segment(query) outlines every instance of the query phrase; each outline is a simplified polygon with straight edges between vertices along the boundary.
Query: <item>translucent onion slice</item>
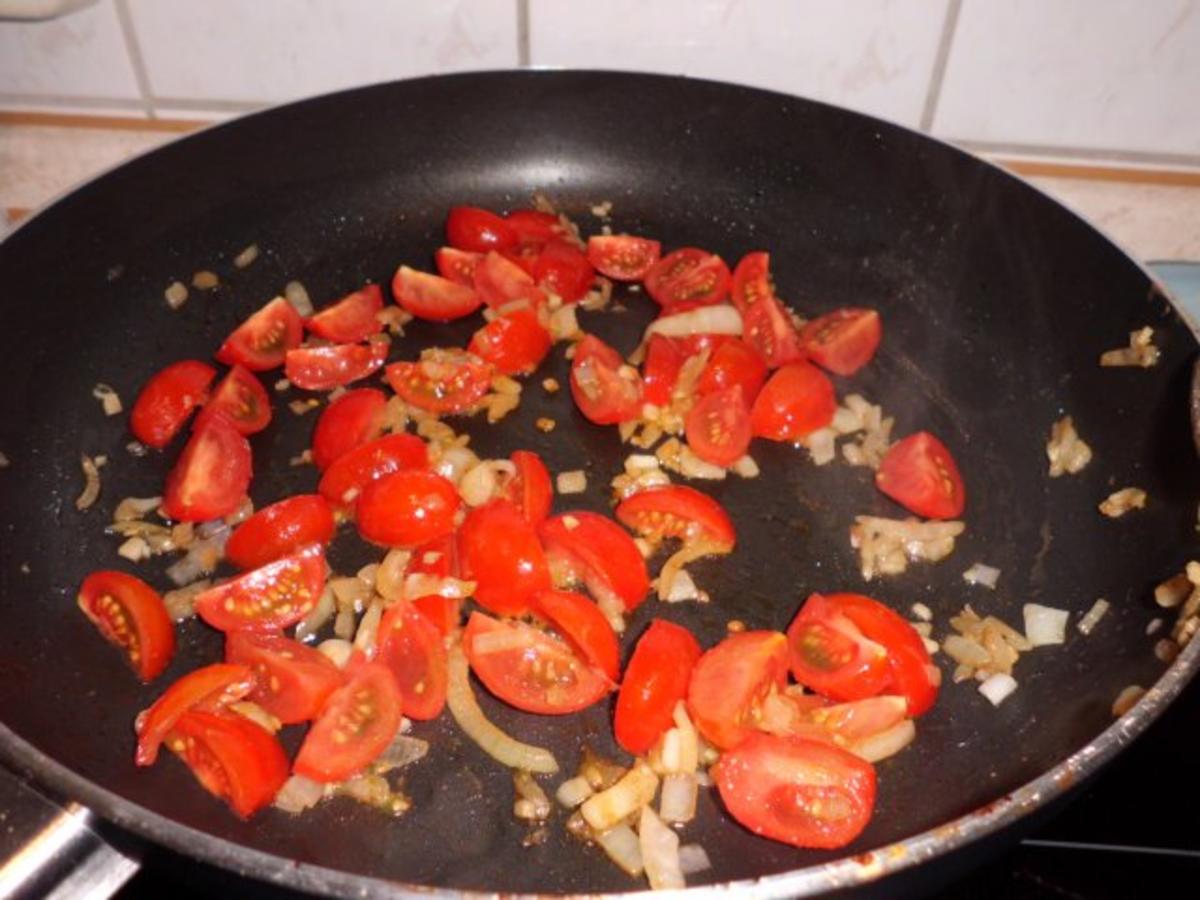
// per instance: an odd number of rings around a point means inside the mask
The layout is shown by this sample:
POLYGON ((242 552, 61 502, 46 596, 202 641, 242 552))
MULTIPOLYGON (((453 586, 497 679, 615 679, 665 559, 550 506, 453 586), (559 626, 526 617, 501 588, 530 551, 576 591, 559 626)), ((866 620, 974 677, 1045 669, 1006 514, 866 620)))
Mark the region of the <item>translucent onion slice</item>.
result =
POLYGON ((679 858, 679 836, 659 818, 650 807, 642 807, 639 825, 639 841, 643 866, 652 889, 658 890, 683 889, 685 885, 679 858))

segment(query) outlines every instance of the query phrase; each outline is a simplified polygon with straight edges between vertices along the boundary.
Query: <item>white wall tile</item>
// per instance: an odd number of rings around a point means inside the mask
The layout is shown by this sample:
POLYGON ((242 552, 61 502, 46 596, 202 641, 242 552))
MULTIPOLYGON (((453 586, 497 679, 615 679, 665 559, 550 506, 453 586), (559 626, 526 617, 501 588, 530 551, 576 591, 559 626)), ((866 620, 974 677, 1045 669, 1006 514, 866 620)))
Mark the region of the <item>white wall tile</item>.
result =
POLYGON ((919 124, 945 14, 947 0, 858 0, 852 3, 805 0, 530 0, 531 63, 539 66, 588 67, 684 74, 764 87, 832 102, 910 125, 919 124))
POLYGON ((935 132, 951 138, 993 142, 1200 155, 1200 2, 1194 0, 1007 0, 964 0, 935 119, 935 132))
POLYGON ((129 60, 112 0, 104 1, 55 20, 34 22, 0 21, 0 95, 70 96, 136 100, 140 97, 135 76, 129 60))
POLYGON ((279 101, 372 82, 436 72, 511 67, 517 64, 515 3, 489 0, 447 0, 443 2, 409 2, 393 0, 130 0, 133 20, 154 96, 198 100, 279 101))

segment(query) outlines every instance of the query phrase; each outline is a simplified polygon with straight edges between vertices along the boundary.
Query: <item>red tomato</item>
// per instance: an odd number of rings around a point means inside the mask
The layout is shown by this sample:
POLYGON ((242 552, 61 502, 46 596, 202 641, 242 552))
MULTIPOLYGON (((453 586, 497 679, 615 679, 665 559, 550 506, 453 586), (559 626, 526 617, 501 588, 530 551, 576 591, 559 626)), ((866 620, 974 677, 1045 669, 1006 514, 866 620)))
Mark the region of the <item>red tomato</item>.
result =
POLYGON ((336 507, 353 506, 367 484, 384 476, 406 469, 422 469, 428 465, 428 451, 424 441, 414 435, 403 433, 395 433, 369 441, 339 456, 327 468, 318 485, 318 492, 336 507))
POLYGON ((329 504, 321 495, 307 494, 294 496, 262 508, 236 527, 226 543, 225 556, 233 565, 243 570, 254 569, 293 553, 310 544, 328 545, 333 538, 335 525, 329 504))
POLYGON ((726 389, 736 384, 742 387, 745 403, 752 405, 767 378, 767 367, 756 351, 743 341, 734 339, 723 343, 714 349, 697 385, 697 390, 700 396, 726 389))
POLYGON ((558 217, 551 213, 528 209, 521 209, 509 213, 504 219, 516 233, 519 244, 540 247, 563 236, 564 228, 558 217))
POLYGON ((616 594, 627 611, 632 611, 643 601, 649 589, 649 580, 644 559, 630 535, 613 520, 593 512, 576 510, 546 519, 537 529, 549 556, 556 558, 586 584, 590 592, 598 599, 605 593, 616 594))
POLYGON ((457 249, 485 253, 492 250, 503 250, 514 246, 517 242, 517 233, 511 225, 498 215, 482 208, 467 206, 457 206, 450 209, 446 224, 446 234, 448 243, 457 249))
POLYGON ((881 694, 888 680, 887 649, 865 635, 836 602, 821 594, 813 594, 807 600, 787 631, 791 670, 797 682, 824 696, 841 701, 857 700, 881 694))
POLYGON ((762 389, 752 407, 750 419, 753 435, 779 441, 798 440, 827 425, 832 421, 837 405, 833 386, 828 377, 813 365, 804 361, 797 361, 785 365, 773 374, 762 389))
POLYGON ((492 367, 473 354, 457 349, 430 348, 422 351, 420 361, 402 361, 386 366, 386 377, 390 385, 405 402, 424 410, 435 413, 453 413, 466 411, 479 403, 489 390, 492 376, 492 367))
POLYGON ((593 335, 588 335, 577 344, 570 375, 571 391, 577 405, 585 417, 597 425, 614 424, 636 418, 640 415, 642 403, 642 384, 636 370, 626 365, 617 352, 593 335))
POLYGON ((904 697, 892 695, 870 697, 850 702, 835 704, 815 694, 796 695, 790 689, 782 693, 770 695, 764 700, 758 726, 761 730, 782 736, 806 738, 825 741, 854 751, 858 744, 895 726, 907 718, 907 702, 904 697))
POLYGON ((461 626, 462 599, 455 597, 448 597, 436 594, 415 598, 412 602, 412 606, 430 623, 435 627, 442 636, 448 636, 461 626))
POLYGON ((403 710, 401 693, 389 668, 381 663, 367 662, 358 667, 348 683, 332 694, 307 734, 294 763, 295 773, 323 783, 341 782, 356 774, 373 761, 386 749, 399 729, 403 710))
POLYGON ((463 647, 471 668, 489 691, 507 703, 524 711, 547 715, 560 715, 575 712, 591 705, 603 697, 610 689, 610 683, 604 675, 581 660, 566 643, 523 622, 501 622, 476 611, 470 615, 463 639, 463 647))
POLYGON ((700 333, 674 339, 679 346, 685 358, 698 354, 706 350, 710 351, 710 356, 725 343, 741 340, 734 335, 724 334, 700 333))
POLYGON ((548 471, 538 455, 530 451, 518 450, 511 455, 511 460, 516 468, 516 474, 503 488, 502 495, 518 509, 529 524, 536 526, 548 516, 552 501, 553 489, 548 471))
POLYGON ((544 246, 535 261, 531 274, 539 287, 560 297, 564 303, 573 303, 582 298, 593 285, 595 277, 595 270, 585 254, 576 245, 560 240, 552 240, 544 246))
POLYGON ((750 410, 747 404, 740 383, 704 396, 692 408, 685 421, 685 429, 688 445, 701 459, 719 466, 729 466, 746 454, 751 440, 751 425, 750 410))
POLYGON ((218 414, 222 414, 239 433, 249 436, 265 429, 272 418, 270 399, 265 389, 257 377, 241 366, 235 364, 218 386, 198 419, 195 428, 199 429, 201 421, 205 418, 218 414))
POLYGON ((589 237, 587 247, 587 258, 593 267, 607 277, 620 281, 638 281, 644 278, 659 259, 661 248, 660 242, 630 235, 602 235, 589 237))
POLYGON ((418 469, 409 469, 395 472, 368 483, 363 489, 356 508, 356 521, 360 536, 373 543, 395 547, 412 547, 451 533, 455 527, 455 516, 462 503, 454 484, 434 472, 418 469))
POLYGON ((240 715, 194 711, 186 714, 178 721, 168 744, 187 764, 203 787, 215 796, 224 800, 239 817, 248 818, 261 808, 270 804, 288 777, 288 760, 277 738, 259 725, 240 715))
POLYGON ((735 530, 728 515, 718 502, 706 494, 685 485, 667 485, 641 490, 622 501, 614 513, 622 524, 640 534, 656 540, 675 538, 687 543, 702 541, 732 550, 735 543, 735 530))
POLYGON ((314 607, 324 587, 327 567, 321 545, 312 545, 292 555, 272 562, 201 592, 194 600, 196 611, 205 622, 221 631, 245 630, 270 631, 286 627, 302 620, 314 607))
POLYGON ((276 368, 283 365, 287 351, 300 345, 303 333, 303 323, 301 317, 286 299, 277 297, 252 315, 233 331, 216 353, 216 359, 228 365, 238 364, 252 371, 264 371, 276 368))
POLYGON ((927 518, 952 519, 961 515, 965 506, 965 487, 955 460, 944 444, 929 432, 918 432, 895 443, 887 450, 876 476, 876 486, 885 494, 912 512, 927 518))
POLYGON ((552 343, 549 332, 541 325, 536 314, 531 309, 519 309, 497 317, 476 331, 467 349, 505 375, 526 374, 533 372, 549 352, 552 343))
POLYGON ((435 264, 441 277, 462 286, 473 289, 474 285, 474 276, 477 266, 483 257, 482 253, 460 250, 449 246, 439 248, 435 254, 435 264))
POLYGON ((288 380, 296 386, 308 390, 331 390, 366 377, 379 369, 387 358, 389 346, 386 342, 378 341, 364 344, 341 344, 330 346, 300 348, 288 351, 286 355, 285 374, 288 380))
POLYGON ((771 369, 804 357, 800 337, 791 317, 775 294, 769 275, 769 253, 755 252, 744 256, 734 271, 732 285, 732 301, 743 317, 744 329, 743 339, 757 351, 771 369))
POLYGON ((731 635, 702 655, 693 670, 688 690, 688 708, 699 731, 711 744, 723 750, 734 747, 753 732, 760 705, 768 692, 781 690, 786 682, 788 659, 788 641, 782 633, 771 631, 749 631, 731 635))
POLYGON ((81 585, 77 599, 78 607, 98 629, 104 638, 124 652, 127 660, 141 681, 150 682, 165 669, 175 650, 174 628, 160 595, 140 578, 117 571, 103 570, 89 574, 81 585))
POLYGON ((678 379, 679 372, 688 354, 684 353, 681 343, 673 338, 654 333, 649 339, 644 367, 643 384, 643 401, 663 408, 670 404, 673 390, 678 379))
POLYGON ((383 294, 379 285, 370 284, 357 291, 348 294, 340 300, 322 309, 304 322, 308 330, 319 337, 338 343, 356 343, 380 332, 384 325, 377 316, 384 306, 383 294))
POLYGON ((540 253, 539 246, 528 244, 502 252, 502 256, 517 266, 531 278, 533 278, 538 257, 540 253))
POLYGON ((232 631, 226 635, 225 662, 246 666, 255 674, 256 683, 248 698, 285 724, 294 724, 315 718, 329 696, 346 682, 343 673, 327 656, 314 648, 278 634, 261 634, 245 631, 232 631))
POLYGON ((847 845, 863 831, 872 816, 876 789, 875 771, 870 764, 843 749, 816 741, 755 733, 733 750, 722 755, 712 772, 723 802, 736 820, 755 834, 803 848, 833 849, 847 845))
POLYGON ((843 376, 852 375, 872 359, 882 338, 881 320, 877 311, 868 309, 845 308, 836 310, 806 324, 801 334, 804 350, 810 359, 827 370, 843 376))
POLYGON ((381 621, 378 633, 379 661, 389 667, 404 699, 404 714, 413 719, 426 720, 434 719, 441 713, 446 700, 448 677, 447 653, 439 629, 405 600, 401 600, 388 608, 381 621))
POLYGON ((677 703, 685 699, 693 668, 701 655, 701 648, 691 633, 679 625, 660 619, 654 619, 639 640, 626 667, 615 710, 614 725, 616 739, 623 748, 634 755, 644 755, 673 724, 673 713, 677 703))
POLYGON ((413 550, 405 570, 406 577, 410 574, 423 574, 438 578, 458 578, 460 574, 457 542, 454 535, 443 535, 413 550))
POLYGON ((477 310, 482 301, 471 285, 460 284, 453 280, 428 273, 418 271, 402 265, 393 276, 392 289, 397 304, 417 318, 442 322, 461 318, 477 310))
POLYGON ((248 442, 223 415, 208 417, 198 425, 166 479, 162 508, 167 517, 181 521, 206 521, 224 516, 236 510, 246 494, 251 478, 251 450, 248 442))
POLYGON ((320 471, 324 471, 338 458, 356 448, 379 437, 382 431, 384 414, 387 399, 382 391, 371 388, 361 388, 348 391, 332 401, 322 412, 314 429, 312 445, 313 462, 320 471))
POLYGON ((185 360, 170 365, 156 373, 142 389, 131 411, 130 428, 135 437, 142 443, 155 448, 165 447, 182 427, 195 408, 207 402, 209 387, 216 376, 216 370, 206 363, 194 360, 185 360))
POLYGON ((501 615, 520 615, 526 612, 534 593, 552 588, 547 562, 536 532, 518 509, 510 503, 501 499, 472 510, 467 516, 458 532, 459 557, 464 577, 476 580, 475 601, 488 610, 501 615))
POLYGON ((689 308, 719 303, 728 295, 730 283, 730 272, 724 261, 718 256, 697 248, 682 248, 671 253, 659 260, 646 275, 644 280, 647 291, 655 301, 664 307, 678 307, 684 305, 689 308))
POLYGON ((533 613, 548 624, 569 643, 578 655, 605 674, 615 685, 619 677, 619 649, 617 637, 612 627, 593 601, 577 593, 558 591, 543 591, 534 596, 532 606, 533 613))
POLYGON ((213 664, 190 672, 173 683, 150 707, 139 714, 135 721, 135 729, 138 739, 135 761, 140 766, 152 765, 156 760, 160 745, 174 728, 181 716, 193 709, 212 711, 244 698, 253 690, 255 683, 253 672, 246 666, 235 664, 213 664))
POLYGON ((484 303, 493 308, 501 307, 519 300, 527 300, 534 309, 546 300, 544 294, 535 284, 532 275, 511 259, 497 252, 488 252, 475 269, 474 288, 484 303))

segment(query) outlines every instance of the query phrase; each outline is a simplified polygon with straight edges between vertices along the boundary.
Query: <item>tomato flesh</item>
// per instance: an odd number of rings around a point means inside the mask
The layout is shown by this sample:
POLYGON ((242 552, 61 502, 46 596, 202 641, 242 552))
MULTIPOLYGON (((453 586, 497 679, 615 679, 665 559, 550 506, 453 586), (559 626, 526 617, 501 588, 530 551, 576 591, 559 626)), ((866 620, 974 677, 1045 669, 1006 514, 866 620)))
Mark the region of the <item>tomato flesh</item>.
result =
POLYGON ((837 408, 837 402, 833 386, 828 377, 813 365, 804 361, 795 361, 777 370, 765 384, 755 401, 751 411, 750 424, 754 435, 778 441, 796 441, 828 425, 832 420, 837 408))
POLYGON ((462 286, 473 289, 474 285, 474 276, 477 266, 483 257, 482 253, 460 250, 456 248, 445 246, 435 252, 435 264, 441 277, 462 286))
POLYGON ((620 281, 637 281, 643 279, 659 259, 662 245, 657 241, 630 235, 600 235, 589 237, 587 244, 587 259, 595 269, 607 277, 620 281))
POLYGON ((648 342, 643 377, 643 398, 645 402, 662 408, 670 405, 673 391, 681 368, 687 357, 680 343, 673 338, 658 334, 653 334, 648 342))
POLYGON ((303 321, 292 305, 285 298, 277 297, 246 320, 229 336, 216 353, 217 360, 230 365, 238 364, 251 371, 265 371, 276 368, 284 363, 287 351, 300 345, 303 333, 303 321))
POLYGON ((702 396, 729 388, 735 385, 741 386, 746 404, 753 404, 767 377, 767 367, 756 351, 743 341, 731 339, 714 349, 697 385, 697 392, 702 396))
POLYGON ((517 231, 507 221, 491 211, 477 207, 467 206, 458 206, 451 209, 447 218, 446 227, 447 241, 451 246, 461 250, 483 252, 508 249, 517 244, 517 231))
POLYGON ((728 467, 747 453, 751 438, 751 416, 740 383, 704 396, 691 409, 685 421, 685 431, 689 447, 702 459, 715 465, 728 467))
POLYGON ((537 454, 527 450, 517 450, 510 456, 517 472, 502 489, 502 496, 516 506, 528 523, 535 526, 548 516, 552 504, 553 489, 548 470, 537 454))
POLYGON ((912 512, 927 518, 952 519, 961 516, 965 507, 966 494, 961 474, 951 453, 941 441, 928 432, 918 432, 895 443, 887 450, 876 476, 876 486, 885 494, 912 512))
POLYGON ((390 474, 406 469, 424 469, 428 464, 428 452, 426 444, 417 436, 405 433, 394 433, 364 443, 338 456, 326 469, 318 485, 318 491, 331 505, 341 508, 353 508, 362 492, 369 483, 390 474))
POLYGON ((413 719, 428 720, 436 718, 441 712, 445 704, 448 680, 447 654, 439 629, 407 601, 402 600, 388 608, 381 621, 378 634, 378 658, 392 673, 404 699, 404 714, 413 719))
POLYGON ((458 283, 450 279, 412 269, 402 264, 393 277, 392 290, 397 304, 417 318, 433 321, 444 322, 464 317, 478 309, 482 301, 472 286, 458 283))
POLYGON ((510 303, 523 300, 527 301, 532 309, 545 302, 545 295, 536 285, 532 275, 511 259, 497 252, 488 252, 476 267, 474 278, 474 288, 484 303, 493 308, 503 307, 510 303))
POLYGON ((239 715, 194 711, 180 717, 167 745, 184 760, 203 787, 215 796, 226 801, 235 814, 245 819, 271 803, 288 776, 288 760, 278 740, 261 726, 239 715))
POLYGON ((387 399, 382 391, 371 388, 360 388, 347 392, 331 402, 321 413, 313 433, 312 448, 313 462, 322 473, 337 459, 354 449, 379 437, 382 431, 384 415, 387 399))
POLYGON ((558 217, 552 213, 529 209, 522 209, 511 212, 505 216, 505 220, 515 233, 519 244, 540 248, 552 241, 560 239, 564 232, 564 227, 558 217))
POLYGON ((788 645, 786 635, 771 631, 747 631, 731 635, 703 654, 693 669, 688 689, 687 703, 694 722, 701 733, 711 744, 723 750, 734 747, 754 731, 760 705, 768 692, 781 690, 785 686, 788 662, 788 645))
POLYGON ((638 641, 626 668, 616 704, 614 726, 616 739, 623 748, 634 755, 644 755, 673 724, 673 714, 677 703, 685 699, 692 671, 701 654, 701 648, 693 635, 683 627, 662 619, 654 619, 638 641))
POLYGON ((577 406, 586 418, 596 424, 615 424, 636 418, 641 414, 642 390, 641 380, 636 371, 626 365, 617 352, 594 335, 588 335, 577 344, 570 375, 571 392, 577 406))
POLYGON ((614 513, 620 522, 641 535, 656 540, 675 538, 687 543, 701 541, 731 550, 735 544, 736 536, 732 521, 721 505, 708 495, 685 485, 665 485, 641 490, 622 501, 614 513))
POLYGON ((329 503, 321 495, 309 494, 294 496, 260 509, 235 528, 226 543, 225 556, 229 561, 242 570, 254 569, 293 553, 310 544, 329 545, 336 529, 329 503))
POLYGON ((836 374, 846 376, 854 374, 872 359, 882 339, 882 327, 879 313, 871 309, 845 308, 829 313, 806 324, 800 336, 807 356, 815 363, 836 374))
POLYGON ((200 429, 202 420, 215 415, 223 415, 238 432, 246 436, 260 432, 270 423, 272 416, 269 396, 258 378, 242 366, 234 365, 213 393, 196 423, 196 429, 200 429))
POLYGON ((233 631, 226 635, 225 656, 227 662, 247 666, 255 675, 255 686, 247 698, 287 725, 315 719, 328 697, 346 681, 344 675, 327 656, 314 648, 278 634, 262 634, 246 631, 233 631))
POLYGON ((617 637, 610 624, 593 601, 577 593, 561 591, 543 591, 535 595, 532 604, 533 613, 547 623, 566 640, 583 659, 602 672, 615 684, 619 677, 619 649, 617 637))
POLYGON ((769 274, 769 253, 755 252, 745 255, 733 273, 731 295, 732 301, 742 315, 744 327, 743 339, 757 351, 769 368, 777 368, 790 362, 803 358, 802 342, 793 320, 776 295, 769 274))
POLYGON ((138 766, 150 766, 156 761, 159 748, 180 718, 190 710, 197 709, 212 711, 244 698, 255 688, 254 673, 247 667, 239 664, 217 663, 190 672, 173 683, 150 707, 139 714, 135 722, 135 728, 138 738, 135 760, 138 766))
POLYGON ((285 363, 285 375, 292 384, 303 389, 316 391, 331 390, 362 379, 381 368, 388 355, 388 344, 383 341, 375 341, 362 344, 340 344, 331 346, 298 348, 288 351, 285 363))
POLYGON ((541 325, 536 314, 529 309, 519 309, 498 317, 481 327, 471 339, 468 350, 503 374, 510 375, 531 373, 537 368, 552 347, 550 333, 541 325))
POLYGON ((795 695, 791 689, 782 693, 770 695, 764 700, 758 725, 761 730, 782 736, 801 737, 829 742, 853 751, 860 743, 893 727, 907 718, 907 702, 904 697, 895 695, 882 695, 836 704, 818 695, 812 694, 795 695))
POLYGON ((543 548, 533 527, 516 507, 503 499, 474 509, 467 515, 458 532, 459 557, 464 576, 478 582, 473 599, 487 610, 502 615, 520 615, 528 611, 530 601, 537 592, 552 588, 550 574, 543 548))
POLYGON ((386 378, 393 389, 407 403, 432 413, 453 413, 466 411, 477 405, 487 393, 491 385, 492 367, 473 354, 461 350, 431 348, 422 352, 420 360, 394 363, 386 367, 386 378))
POLYGON ((380 286, 371 284, 349 294, 333 304, 319 311, 305 321, 306 328, 314 335, 336 343, 354 344, 382 331, 383 324, 378 315, 384 307, 383 295, 380 286))
POLYGON ((141 443, 160 449, 165 447, 184 425, 194 409, 206 403, 208 399, 208 390, 216 375, 216 370, 206 363, 195 360, 183 360, 166 367, 154 375, 141 390, 130 414, 130 430, 141 443))
POLYGON ((137 577, 113 570, 100 570, 87 576, 81 586, 77 598, 78 607, 97 628, 105 639, 123 651, 126 659, 141 681, 148 682, 160 675, 173 656, 176 644, 174 627, 161 597, 153 588, 137 577))
POLYGON ((561 240, 552 240, 542 248, 535 261, 531 273, 539 288, 559 296, 564 303, 573 303, 581 299, 594 284, 595 271, 585 254, 574 245, 561 240))
POLYGON ((888 655, 885 647, 866 636, 854 621, 847 617, 839 604, 823 595, 813 594, 806 601, 787 631, 791 671, 797 682, 824 696, 841 701, 852 701, 874 696, 882 692, 888 681, 888 655))
POLYGON ((576 510, 546 519, 538 528, 538 533, 549 554, 556 557, 584 581, 593 595, 599 597, 608 591, 620 599, 626 611, 632 611, 644 600, 649 588, 649 580, 644 559, 630 535, 613 520, 593 512, 576 510))
POLYGON ((311 545, 294 554, 269 563, 231 580, 207 589, 196 596, 194 603, 198 615, 211 626, 222 631, 246 630, 271 631, 293 625, 309 614, 323 590, 326 574, 326 566, 323 549, 320 545, 311 545))
POLYGON ((230 514, 236 510, 246 495, 251 479, 251 451, 248 441, 224 415, 215 415, 199 422, 183 451, 166 478, 162 508, 167 517, 181 521, 203 522, 230 514))
POLYGON ((677 250, 661 258, 647 273, 644 280, 647 291, 655 301, 664 307, 673 309, 692 308, 720 303, 729 293, 731 276, 727 264, 718 256, 697 248, 688 247, 677 250))
POLYGON ((357 503, 355 517, 360 536, 374 543, 392 547, 412 547, 449 534, 454 530, 456 515, 461 505, 460 497, 453 483, 433 472, 419 469, 409 469, 395 472, 372 481, 365 486, 357 503))

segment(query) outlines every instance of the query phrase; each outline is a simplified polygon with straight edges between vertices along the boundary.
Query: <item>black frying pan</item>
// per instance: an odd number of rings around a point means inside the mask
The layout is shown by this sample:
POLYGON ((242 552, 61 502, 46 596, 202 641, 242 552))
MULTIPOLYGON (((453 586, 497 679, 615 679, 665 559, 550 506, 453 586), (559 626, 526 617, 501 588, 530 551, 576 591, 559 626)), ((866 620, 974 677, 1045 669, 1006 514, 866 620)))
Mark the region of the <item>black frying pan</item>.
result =
MULTIPOLYGON (((154 494, 179 447, 141 461, 128 456, 123 418, 105 419, 90 390, 104 380, 130 402, 150 372, 180 357, 209 355, 232 327, 295 278, 322 304, 367 280, 386 282, 399 261, 428 267, 450 204, 519 207, 539 188, 589 228, 589 205, 611 199, 616 228, 659 237, 667 247, 700 244, 735 262, 745 251, 768 248, 781 295, 808 315, 851 304, 879 308, 887 333, 879 358, 838 390, 864 392, 896 417, 898 434, 928 427, 954 448, 968 482, 967 531, 950 561, 864 586, 845 531, 855 513, 899 514, 862 469, 812 466, 802 450, 756 442, 761 478, 705 485, 734 515, 741 541, 732 558, 693 567, 715 600, 709 606, 645 604, 632 619, 626 650, 653 614, 685 622, 709 646, 732 619, 783 629, 810 590, 866 589, 903 612, 918 599, 933 608, 940 631, 966 600, 1019 626, 1021 604, 1033 600, 1083 613, 1101 595, 1114 605, 1092 637, 1030 654, 1019 663, 1020 691, 995 710, 969 685, 947 685, 935 710, 919 721, 917 744, 881 766, 878 810, 867 832, 845 852, 804 852, 750 836, 707 795, 684 840, 703 843, 714 862, 701 884, 753 879, 764 896, 865 881, 959 845, 1023 816, 1110 757, 1175 695, 1197 664, 1192 646, 1133 714, 1112 728, 1111 701, 1129 683, 1153 684, 1163 673, 1144 628, 1157 613, 1149 590, 1184 564, 1194 535, 1199 480, 1186 413, 1194 338, 1144 270, 1072 214, 1013 177, 947 146, 876 120, 780 94, 675 78, 603 73, 522 72, 434 78, 355 90, 255 115, 167 146, 80 189, 25 225, 0 247, 1 448, 13 465, 0 473, 0 608, 7 635, 0 686, 6 757, 132 831, 210 861, 293 885, 342 893, 384 893, 391 883, 496 891, 625 891, 641 886, 554 827, 546 845, 523 849, 508 776, 444 720, 416 728, 435 748, 406 778, 414 812, 392 821, 346 800, 294 819, 271 810, 244 824, 170 759, 144 771, 132 766, 132 717, 179 674, 219 656, 220 635, 193 621, 180 629, 180 652, 161 681, 142 688, 74 607, 74 592, 87 571, 119 562, 102 529, 119 497, 154 494), (1073 415, 1096 458, 1079 477, 1048 480, 1044 446, 1050 425, 1065 411, 1073 415), (1163 360, 1151 370, 1101 370, 1096 358, 1143 324, 1154 325, 1163 360), (80 452, 108 454, 102 501, 85 515, 74 510, 80 452), (164 286, 203 267, 218 271, 224 286, 172 313, 162 300, 164 286), (1099 516, 1096 502, 1127 483, 1149 491, 1149 508, 1117 522, 1099 516), (975 560, 1003 569, 998 592, 966 587, 960 573, 975 560), (249 270, 235 271, 230 258, 252 241, 266 252, 249 270)), ((533 382, 519 411, 499 428, 468 422, 475 449, 490 456, 529 446, 555 470, 586 467, 593 488, 580 505, 605 509, 604 487, 626 455, 613 429, 589 426, 563 393, 548 398, 533 382), (560 422, 551 436, 532 426, 544 414, 560 422)), ((280 405, 272 428, 254 439, 256 504, 315 487, 316 472, 279 464, 307 445, 314 417, 296 418, 280 405)), ((484 701, 499 725, 554 750, 569 773, 583 741, 612 753, 608 705, 565 720, 530 717, 484 701)), ((653 312, 648 300, 630 294, 624 311, 583 317, 583 325, 628 352, 653 312)), ((411 357, 425 344, 465 340, 476 322, 449 327, 415 324, 392 358, 411 357)), ((345 533, 331 554, 341 572, 377 555, 345 533)), ((561 347, 539 374, 566 379, 561 347)))

